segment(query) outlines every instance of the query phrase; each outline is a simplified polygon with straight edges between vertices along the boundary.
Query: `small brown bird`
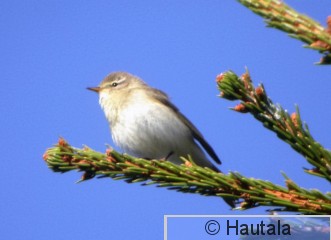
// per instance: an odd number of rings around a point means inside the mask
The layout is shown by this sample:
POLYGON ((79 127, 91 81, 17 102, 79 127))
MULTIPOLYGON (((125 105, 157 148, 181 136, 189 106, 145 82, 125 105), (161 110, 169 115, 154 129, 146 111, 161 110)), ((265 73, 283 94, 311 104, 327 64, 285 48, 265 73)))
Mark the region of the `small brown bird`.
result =
MULTIPOLYGON (((217 163, 221 164, 220 160, 213 149, 204 138, 197 128, 189 121, 169 99, 165 93, 149 86, 139 78, 128 73, 124 72, 114 72, 107 76, 98 87, 91 87, 87 89, 97 92, 99 95, 99 102, 103 110, 110 125, 113 141, 123 150, 129 154, 138 157, 148 159, 165 159, 177 164, 183 163, 180 157, 186 157, 190 155, 195 163, 200 166, 210 168, 216 171, 221 172, 208 158, 202 149, 217 163)), ((233 199, 225 196, 224 201, 234 209, 235 203, 233 199)))

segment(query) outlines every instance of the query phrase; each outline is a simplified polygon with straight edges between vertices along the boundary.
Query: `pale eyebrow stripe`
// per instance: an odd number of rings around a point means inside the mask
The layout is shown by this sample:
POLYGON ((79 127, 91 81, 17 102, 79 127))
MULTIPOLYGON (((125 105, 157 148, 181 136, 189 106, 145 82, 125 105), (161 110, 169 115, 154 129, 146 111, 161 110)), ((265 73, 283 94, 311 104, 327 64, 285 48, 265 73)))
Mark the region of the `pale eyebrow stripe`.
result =
POLYGON ((127 79, 123 77, 124 78, 122 78, 118 80, 113 82, 117 82, 119 84, 125 81, 127 79))

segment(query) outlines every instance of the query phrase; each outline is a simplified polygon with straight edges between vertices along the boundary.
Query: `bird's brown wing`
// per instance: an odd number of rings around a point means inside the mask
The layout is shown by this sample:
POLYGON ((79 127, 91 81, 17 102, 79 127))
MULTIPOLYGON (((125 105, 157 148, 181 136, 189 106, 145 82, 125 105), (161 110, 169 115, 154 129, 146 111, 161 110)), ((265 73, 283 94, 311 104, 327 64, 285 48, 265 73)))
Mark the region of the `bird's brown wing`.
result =
POLYGON ((209 144, 204 138, 200 131, 196 128, 192 122, 183 115, 175 105, 170 102, 168 96, 163 92, 159 90, 155 89, 152 90, 154 91, 148 91, 151 95, 151 97, 159 101, 167 106, 172 109, 187 126, 190 130, 193 136, 201 145, 210 156, 214 159, 216 163, 221 164, 221 161, 213 149, 209 144))

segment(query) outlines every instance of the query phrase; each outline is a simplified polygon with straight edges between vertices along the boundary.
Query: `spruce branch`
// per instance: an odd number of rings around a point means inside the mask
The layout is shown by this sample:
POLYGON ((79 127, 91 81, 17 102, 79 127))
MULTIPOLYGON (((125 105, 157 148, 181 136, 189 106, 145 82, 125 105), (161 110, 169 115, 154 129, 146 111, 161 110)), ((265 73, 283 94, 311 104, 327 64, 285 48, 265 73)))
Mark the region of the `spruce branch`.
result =
POLYGON ((111 149, 107 149, 106 154, 97 152, 87 147, 80 149, 70 146, 64 139, 60 139, 54 147, 47 149, 43 157, 50 169, 54 171, 63 173, 74 170, 85 172, 79 182, 87 180, 96 176, 101 177, 107 177, 117 180, 121 179, 127 181, 128 183, 141 182, 145 185, 155 184, 160 187, 164 187, 186 193, 195 193, 203 195, 212 196, 224 197, 228 199, 236 199, 239 205, 238 209, 243 210, 259 206, 273 206, 282 207, 281 211, 294 211, 306 214, 331 214, 331 193, 323 194, 317 190, 307 190, 300 187, 296 184, 284 174, 286 184, 286 188, 270 182, 246 177, 232 171, 228 175, 195 165, 191 159, 186 159, 182 165, 176 165, 170 162, 162 160, 148 160, 136 158, 128 155, 123 155, 111 149))
POLYGON ((305 169, 306 172, 316 176, 322 177, 331 182, 331 152, 325 149, 321 144, 314 140, 308 128, 308 125, 303 123, 301 119, 298 107, 296 108, 296 112, 292 113, 291 115, 279 105, 275 105, 268 96, 264 87, 261 83, 257 88, 254 88, 251 78, 247 70, 241 77, 230 71, 217 75, 217 82, 221 97, 230 100, 240 100, 241 102, 232 109, 238 112, 245 113, 249 112, 267 128, 276 133, 278 137, 290 145, 295 150, 306 158, 309 163, 315 167, 312 169, 305 169))
POLYGON ((268 27, 272 27, 288 33, 292 37, 302 41, 308 45, 304 46, 318 51, 324 55, 318 64, 331 64, 331 15, 327 19, 327 28, 324 29, 319 23, 305 15, 299 13, 287 5, 283 1, 277 0, 237 0, 242 4, 257 14, 265 18, 268 27))

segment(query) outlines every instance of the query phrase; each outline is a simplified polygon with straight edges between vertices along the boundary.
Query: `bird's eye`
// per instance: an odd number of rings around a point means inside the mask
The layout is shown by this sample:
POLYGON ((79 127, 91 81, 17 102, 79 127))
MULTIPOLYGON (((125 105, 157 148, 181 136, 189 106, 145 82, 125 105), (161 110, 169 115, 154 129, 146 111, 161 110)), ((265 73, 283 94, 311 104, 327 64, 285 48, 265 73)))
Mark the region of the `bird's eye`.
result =
POLYGON ((113 82, 111 85, 113 87, 115 87, 119 84, 117 82, 113 82))

